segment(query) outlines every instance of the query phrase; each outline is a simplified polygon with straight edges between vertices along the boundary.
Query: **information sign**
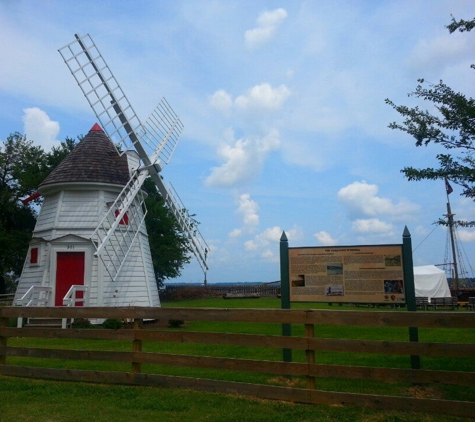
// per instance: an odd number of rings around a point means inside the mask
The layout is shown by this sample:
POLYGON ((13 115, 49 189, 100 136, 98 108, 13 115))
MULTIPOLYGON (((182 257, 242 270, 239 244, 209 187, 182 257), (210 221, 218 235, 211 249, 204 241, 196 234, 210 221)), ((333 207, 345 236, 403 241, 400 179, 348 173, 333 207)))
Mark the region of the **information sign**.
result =
POLYGON ((370 246, 313 247, 289 248, 290 300, 296 302, 340 302, 363 303, 391 303, 400 304, 405 302, 402 252, 402 245, 374 245, 370 246))

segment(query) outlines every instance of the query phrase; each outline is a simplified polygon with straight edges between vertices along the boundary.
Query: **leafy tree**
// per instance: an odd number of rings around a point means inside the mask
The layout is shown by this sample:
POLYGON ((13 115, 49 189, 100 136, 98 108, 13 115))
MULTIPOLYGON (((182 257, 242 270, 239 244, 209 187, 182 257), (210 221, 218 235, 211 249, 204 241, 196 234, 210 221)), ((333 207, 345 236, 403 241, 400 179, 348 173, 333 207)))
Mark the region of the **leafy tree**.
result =
POLYGON ((6 293, 6 281, 9 275, 19 276, 36 219, 35 212, 30 206, 21 204, 20 198, 28 193, 29 189, 27 185, 33 181, 44 161, 44 152, 40 147, 36 147, 23 136, 18 133, 14 133, 8 137, 0 151, 0 251, 0 293, 6 293))
POLYGON ((181 270, 185 264, 189 263, 191 250, 189 244, 187 236, 182 231, 176 219, 169 209, 165 205, 165 201, 159 193, 154 182, 150 179, 145 179, 144 188, 148 196, 145 201, 148 212, 145 220, 148 234, 156 280, 159 287, 163 287, 164 281, 168 278, 174 278, 181 275, 181 270))
POLYGON ((7 292, 7 281, 11 289, 11 279, 16 279, 20 275, 30 239, 36 222, 36 212, 34 205, 42 200, 38 199, 30 203, 23 204, 20 199, 31 195, 36 191, 38 186, 57 165, 74 147, 75 141, 69 137, 60 146, 53 148, 50 153, 45 153, 41 147, 33 145, 32 141, 27 140, 26 136, 17 132, 10 135, 0 148, 0 251, 0 294, 7 292))
MULTIPOLYGON (((418 169, 411 167, 406 167, 400 171, 411 181, 449 179, 463 188, 462 195, 475 200, 475 100, 455 91, 441 81, 437 84, 430 84, 419 78, 419 84, 410 95, 431 103, 438 112, 432 113, 417 106, 412 108, 402 105, 397 105, 387 98, 386 103, 393 107, 404 119, 402 123, 393 122, 388 126, 392 129, 397 129, 405 132, 416 138, 416 146, 426 146, 432 143, 441 145, 449 151, 453 150, 456 155, 449 153, 436 155, 439 164, 438 168, 426 168, 418 169)), ((452 22, 448 27, 450 34, 457 30, 461 32, 469 31, 475 27, 475 19, 468 21, 461 20, 457 21, 452 17, 452 22)), ((454 223, 462 226, 471 227, 475 226, 475 221, 458 221, 454 223)), ((442 219, 439 223, 446 224, 442 219)))

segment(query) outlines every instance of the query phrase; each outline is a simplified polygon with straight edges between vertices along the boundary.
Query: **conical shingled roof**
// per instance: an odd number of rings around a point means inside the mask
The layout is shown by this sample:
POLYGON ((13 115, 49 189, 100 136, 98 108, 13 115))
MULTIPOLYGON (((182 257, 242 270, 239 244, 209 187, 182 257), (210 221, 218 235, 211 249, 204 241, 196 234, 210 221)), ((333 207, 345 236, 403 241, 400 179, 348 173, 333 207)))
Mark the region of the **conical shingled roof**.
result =
POLYGON ((78 145, 74 149, 48 176, 40 185, 39 188, 61 183, 70 183, 74 182, 85 183, 104 183, 124 186, 130 178, 129 173, 127 159, 125 155, 119 156, 113 144, 101 129, 99 125, 95 124, 94 126, 78 145))

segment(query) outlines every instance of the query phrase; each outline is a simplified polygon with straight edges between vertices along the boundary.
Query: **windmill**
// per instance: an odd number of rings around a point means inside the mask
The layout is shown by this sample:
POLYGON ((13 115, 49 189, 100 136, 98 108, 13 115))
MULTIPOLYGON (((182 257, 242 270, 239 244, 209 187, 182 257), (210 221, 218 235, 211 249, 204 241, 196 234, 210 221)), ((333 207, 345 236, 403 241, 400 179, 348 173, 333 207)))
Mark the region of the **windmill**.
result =
POLYGON ((116 144, 120 155, 133 149, 138 155, 137 165, 130 179, 113 203, 91 237, 95 247, 95 255, 101 259, 112 281, 117 278, 137 236, 138 230, 146 214, 137 210, 143 206, 142 186, 146 178, 150 177, 183 231, 188 236, 189 245, 204 273, 204 279, 206 285, 207 259, 208 247, 195 223, 172 186, 166 187, 160 173, 164 165, 168 163, 174 151, 183 128, 183 124, 164 97, 143 125, 128 100, 93 41, 89 35, 81 36, 75 33, 75 41, 59 49, 61 55, 89 103, 107 136, 116 144))

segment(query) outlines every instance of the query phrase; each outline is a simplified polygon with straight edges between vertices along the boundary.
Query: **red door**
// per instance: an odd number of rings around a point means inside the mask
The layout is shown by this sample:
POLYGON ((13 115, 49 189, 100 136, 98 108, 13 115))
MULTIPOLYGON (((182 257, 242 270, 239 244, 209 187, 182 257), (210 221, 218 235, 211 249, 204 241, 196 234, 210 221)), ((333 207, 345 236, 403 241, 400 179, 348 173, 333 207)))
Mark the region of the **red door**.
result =
MULTIPOLYGON (((84 278, 85 256, 85 252, 58 252, 57 255, 56 280, 56 287, 55 306, 63 306, 63 299, 66 294, 72 285, 84 285, 84 278)), ((82 298, 83 296, 83 292, 78 292, 75 297, 82 298)), ((78 303, 77 306, 82 306, 82 303, 78 303)))

